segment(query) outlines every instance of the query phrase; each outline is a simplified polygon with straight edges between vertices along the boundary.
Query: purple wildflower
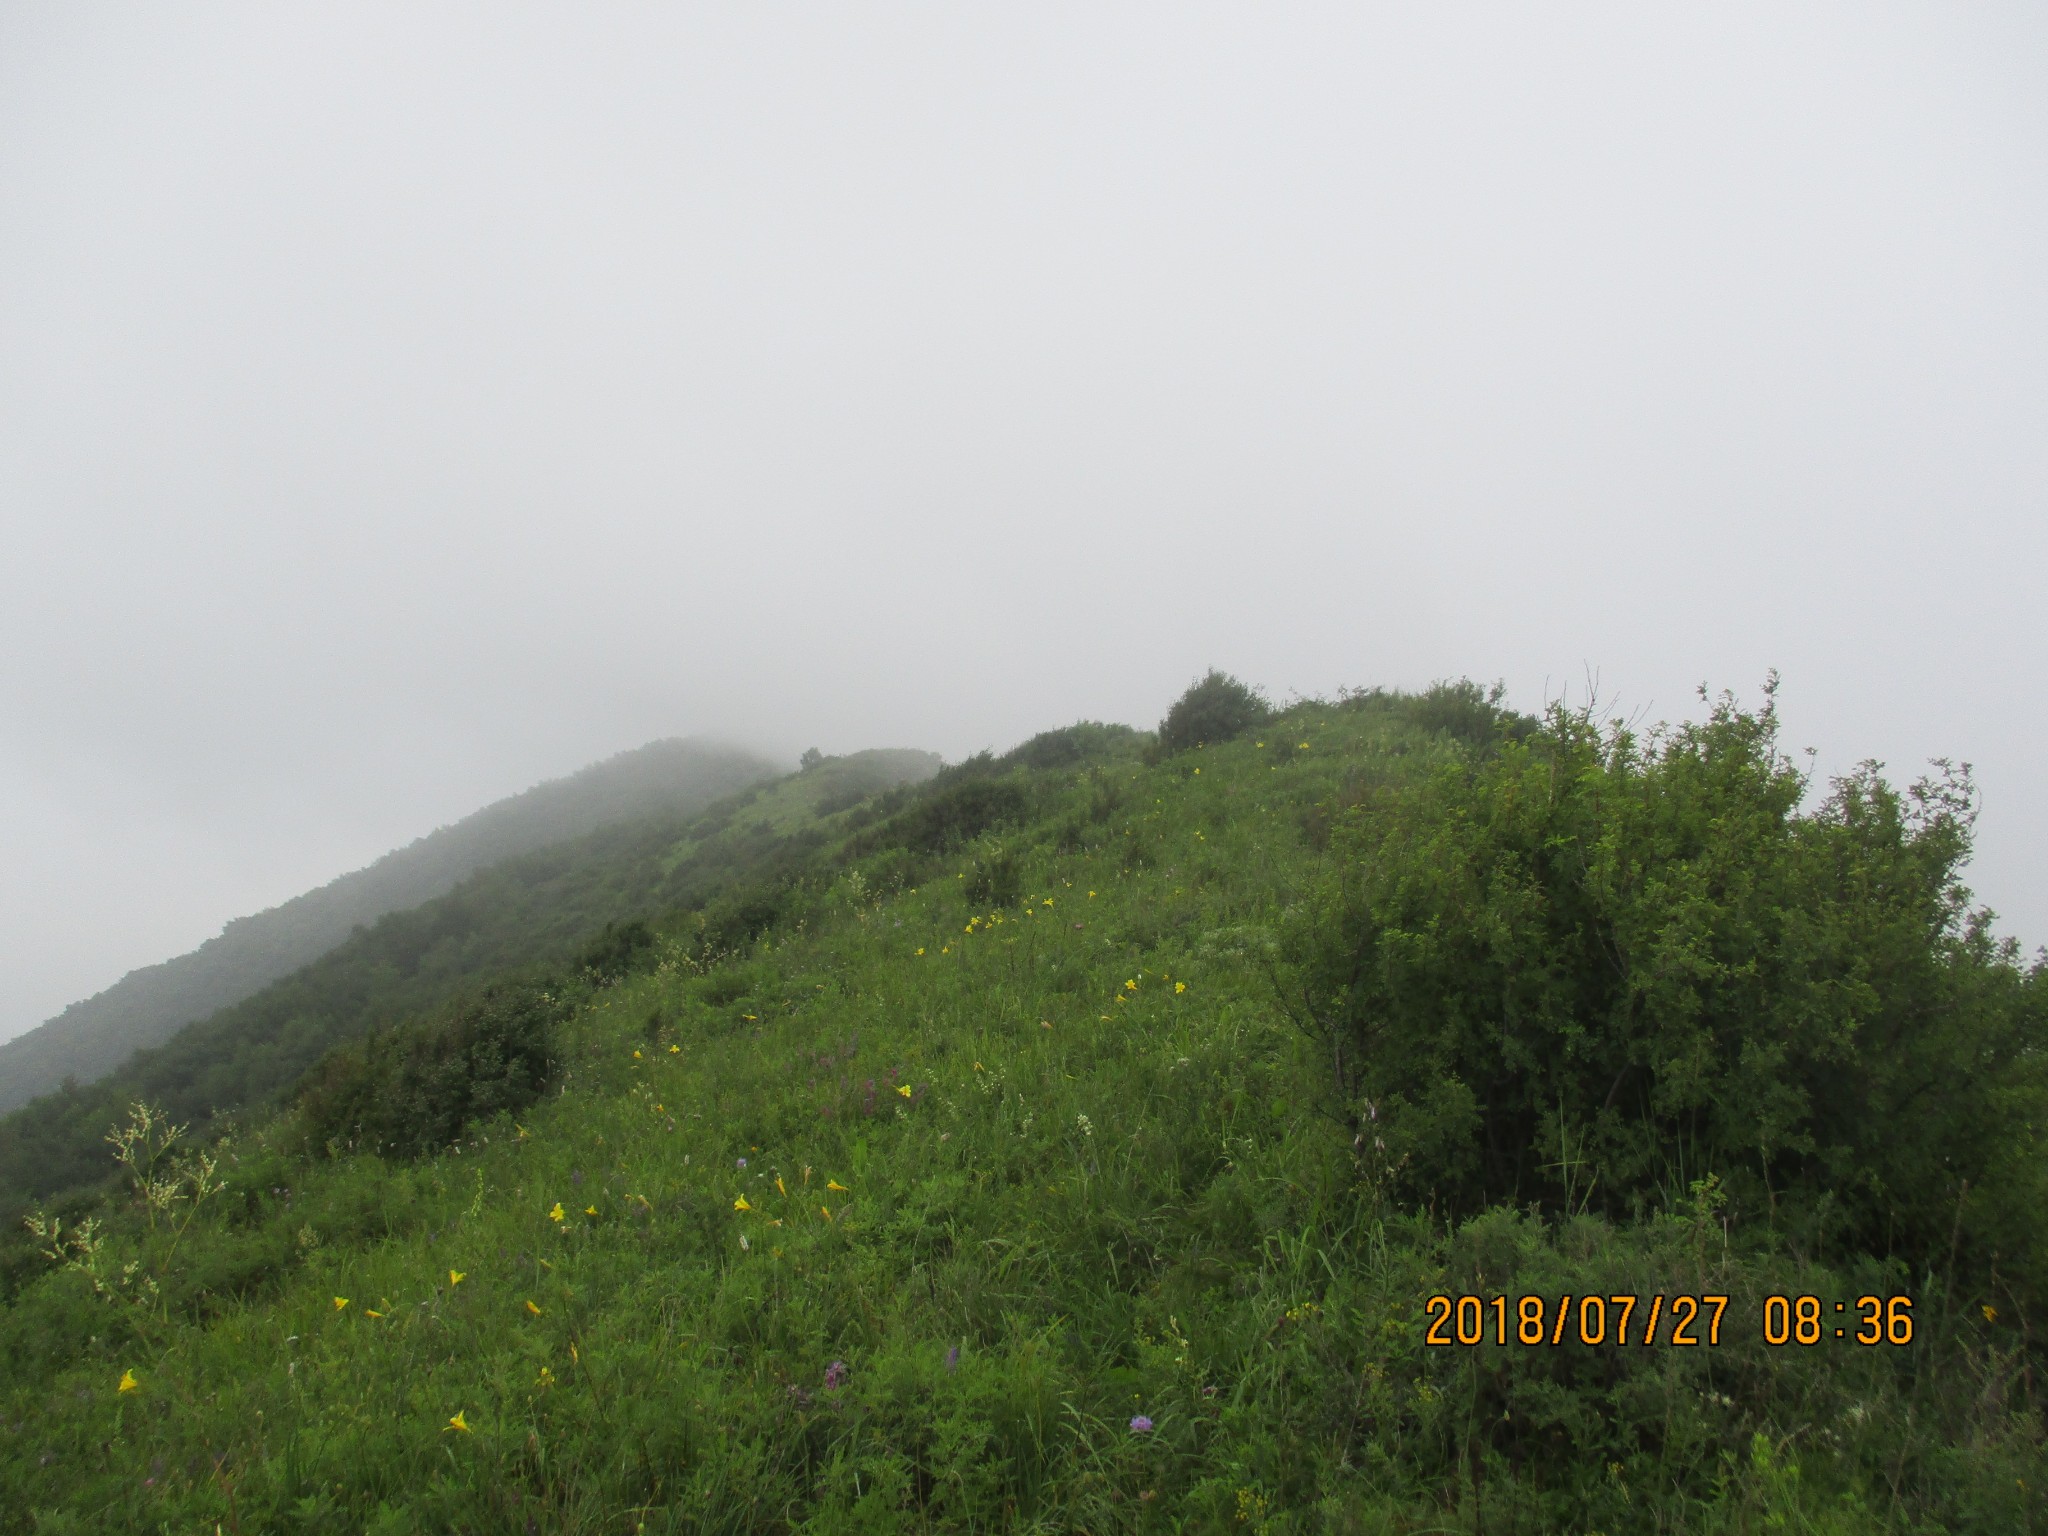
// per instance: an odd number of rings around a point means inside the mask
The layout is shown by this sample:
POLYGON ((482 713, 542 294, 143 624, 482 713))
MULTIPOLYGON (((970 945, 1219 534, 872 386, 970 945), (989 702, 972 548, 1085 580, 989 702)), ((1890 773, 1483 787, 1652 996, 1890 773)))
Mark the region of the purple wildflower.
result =
POLYGON ((945 1358, 945 1367, 948 1372, 956 1371, 958 1367, 960 1351, 957 1344, 950 1348, 945 1358))
POLYGON ((828 1366, 824 1379, 824 1387, 828 1390, 836 1390, 843 1384, 848 1370, 846 1363, 842 1360, 835 1360, 828 1366))
POLYGON ((1153 1431, 1154 1425, 1153 1421, 1147 1416, 1140 1414, 1130 1420, 1130 1431, 1135 1434, 1147 1434, 1153 1431))
POLYGON ((736 1160, 738 1168, 743 1169, 747 1168, 747 1160, 743 1155, 736 1160))

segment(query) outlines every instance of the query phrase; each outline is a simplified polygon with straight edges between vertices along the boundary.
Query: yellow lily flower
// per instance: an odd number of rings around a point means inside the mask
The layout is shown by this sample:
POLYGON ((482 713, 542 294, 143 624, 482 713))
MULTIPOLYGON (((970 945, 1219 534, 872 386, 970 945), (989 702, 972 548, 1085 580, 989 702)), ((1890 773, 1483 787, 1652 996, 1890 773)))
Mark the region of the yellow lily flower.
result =
POLYGON ((467 1434, 473 1432, 466 1421, 464 1411, 458 1410, 449 1420, 445 1428, 467 1434))
POLYGON ((334 1309, 338 1312, 346 1309, 350 1303, 348 1298, 336 1296, 333 1300, 334 1309))
POLYGON ((734 1200, 734 1211, 743 1212, 751 1211, 753 1209, 750 1204, 742 1194, 734 1200))
POLYGON ((559 1201, 554 1204, 549 1214, 550 1219, 558 1223, 562 1222, 565 1218, 564 1209, 559 1201))
POLYGON ((851 1191, 847 1187, 840 1183, 835 1179, 828 1179, 827 1188, 829 1192, 847 1193, 851 1191))
POLYGON ((466 1273, 451 1268, 448 1274, 451 1287, 458 1285, 466 1278, 466 1273))
POLYGON ((543 1315, 543 1309, 530 1299, 525 1302, 526 1309, 531 1315, 538 1316, 543 1315))
POLYGON ((138 1391, 140 1384, 133 1374, 131 1370, 124 1369, 118 1384, 117 1391, 123 1394, 138 1391))

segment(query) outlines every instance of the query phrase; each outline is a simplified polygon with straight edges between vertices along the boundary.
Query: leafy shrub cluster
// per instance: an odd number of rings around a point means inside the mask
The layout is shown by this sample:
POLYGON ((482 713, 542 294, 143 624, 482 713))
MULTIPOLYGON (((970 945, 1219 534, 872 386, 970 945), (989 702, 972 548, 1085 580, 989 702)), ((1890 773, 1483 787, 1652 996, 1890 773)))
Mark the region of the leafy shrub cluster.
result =
POLYGON ((423 1156, 453 1144, 473 1125, 499 1114, 523 1109, 539 1097, 557 1068, 559 1026, 566 1010, 552 994, 534 986, 499 985, 487 989, 436 1018, 377 1034, 330 1054, 311 1072, 298 1097, 304 1137, 312 1147, 351 1148, 402 1158, 423 1156))
POLYGON ((1233 740, 1269 720, 1272 708, 1258 692, 1229 675, 1213 669, 1191 685, 1169 709, 1158 729, 1157 739, 1160 752, 1170 754, 1233 740))
POLYGON ((1745 713, 1724 699, 1706 720, 1645 741, 1559 708, 1540 733, 1481 762, 1386 785, 1351 811, 1332 836, 1333 873, 1291 925, 1289 1004, 1319 1040, 1364 1160, 1389 1188, 1458 1216, 1498 1203, 1625 1216, 1674 1207, 1697 1179, 1717 1179, 1736 1221, 1770 1224, 1814 1252, 1939 1254, 2048 1296, 2039 1214, 2048 1198, 2048 1031, 2041 977, 1993 938, 1959 882, 1972 820, 1967 778, 1947 770, 1901 794, 1868 767, 1841 780, 1811 813, 1799 810, 1807 783, 1777 748, 1774 712, 1745 713))

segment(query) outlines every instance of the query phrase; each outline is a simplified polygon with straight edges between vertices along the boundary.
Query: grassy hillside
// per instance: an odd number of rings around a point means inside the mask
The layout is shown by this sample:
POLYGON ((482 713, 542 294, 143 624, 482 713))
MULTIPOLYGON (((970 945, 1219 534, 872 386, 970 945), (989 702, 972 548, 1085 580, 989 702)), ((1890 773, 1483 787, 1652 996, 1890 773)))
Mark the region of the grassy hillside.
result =
MULTIPOLYGON (((690 906, 738 880, 760 880, 803 860, 856 805, 898 784, 922 780, 938 767, 935 755, 911 751, 873 751, 824 760, 805 772, 741 790, 704 809, 636 818, 504 861, 470 876, 446 894, 363 927, 318 959, 132 1058, 97 1084, 48 1095, 0 1120, 0 1210, 98 1182, 113 1168, 105 1127, 134 1098, 146 1099, 202 1131, 217 1116, 264 1105, 337 1043, 439 1006, 482 977, 563 963, 602 926, 658 909, 690 906)), ((700 788, 752 774, 750 758, 696 761, 700 788)), ((544 824, 569 826, 576 818, 562 811, 544 824)))
POLYGON ((88 1085, 119 1068, 135 1051, 159 1045, 184 1026, 240 1001, 344 942, 355 928, 441 895, 478 869, 621 822, 690 814, 780 770, 758 756, 715 744, 677 739, 654 743, 502 800, 353 872, 262 913, 237 919, 192 953, 132 972, 111 987, 0 1047, 0 1112, 59 1089, 67 1078, 88 1085))
POLYGON ((1059 732, 852 817, 798 866, 587 952, 592 963, 489 993, 328 1060, 297 1111, 244 1134, 213 1167, 159 1160, 152 1199, 120 1199, 14 1240, 0 1320, 0 1530, 423 1531, 2044 1531, 2047 1463, 2034 1385, 2042 1311, 2042 975, 1990 941, 1955 883, 1968 823, 1954 784, 1900 796, 1867 775, 1804 808, 1762 717, 1724 708, 1691 730, 1641 743, 1573 718, 1498 720, 1471 691, 1302 706, 1231 739, 1183 713, 1173 753, 1112 731, 1059 732), (443 1119, 439 1150, 409 1156, 373 1120, 392 1095, 443 1119), (1673 1342, 1678 1297, 1729 1297, 1717 1344, 1673 1342), (1482 1305, 1471 1345, 1429 1343, 1436 1295, 1482 1305), (1603 1302, 1599 1342, 1546 1338, 1560 1298, 1603 1302), (1878 1344, 1835 1339, 1817 1319, 1875 1296, 1878 1344), (1780 1294, 1788 1342, 1766 1340, 1780 1294))

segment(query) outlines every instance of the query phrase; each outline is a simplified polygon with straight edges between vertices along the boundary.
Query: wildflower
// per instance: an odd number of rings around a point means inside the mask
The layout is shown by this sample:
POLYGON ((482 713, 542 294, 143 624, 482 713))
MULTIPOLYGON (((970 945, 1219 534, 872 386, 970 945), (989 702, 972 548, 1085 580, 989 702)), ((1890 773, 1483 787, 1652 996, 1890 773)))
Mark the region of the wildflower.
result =
POLYGON ((1141 1414, 1135 1416, 1130 1420, 1129 1425, 1131 1432, 1135 1434, 1149 1434, 1154 1428, 1154 1422, 1148 1417, 1141 1414))
POLYGON ((945 1358, 945 1368, 949 1373, 957 1371, 960 1352, 958 1344, 950 1348, 945 1358))
POLYGON ((775 1179, 775 1183, 778 1193, 786 1197, 787 1193, 783 1178, 778 1174, 775 1179))
POLYGON ((549 1218, 558 1224, 565 1219, 562 1205, 558 1200, 549 1213, 549 1218))
POLYGON ((383 1312, 372 1308, 366 1308, 364 1315, 369 1318, 380 1319, 387 1315, 383 1312))
POLYGON ((1051 1021, 1047 1020, 1041 1020, 1041 1028, 1049 1030, 1053 1028, 1051 1021))
POLYGON ((1183 981, 1175 981, 1174 988, 1176 995, 1183 994, 1186 990, 1186 983, 1183 981))
POLYGON ((1308 742, 1304 741, 1299 744, 1299 750, 1309 750, 1310 746, 1308 742))
POLYGON ((338 1312, 346 1309, 350 1303, 348 1298, 336 1296, 333 1300, 334 1309, 338 1312))
POLYGON ((449 1419, 446 1428, 466 1434, 473 1432, 466 1421, 464 1410, 459 1411, 449 1419))
POLYGON ((633 1058, 637 1060, 642 1059, 642 1052, 636 1048, 633 1052, 633 1058))
POLYGON ((985 1070, 983 1064, 976 1060, 973 1064, 973 1070, 979 1072, 985 1070))
POLYGON ((827 1207, 821 1205, 819 1208, 821 1216, 829 1222, 833 1220, 832 1214, 827 1207))
POLYGON ((950 945, 947 946, 943 946, 941 951, 942 955, 950 954, 950 945))
POLYGON ((680 1054, 680 1046, 672 1044, 668 1049, 670 1054, 680 1054))
POLYGON ((835 1179, 828 1179, 826 1187, 828 1192, 849 1193, 849 1189, 835 1179))
POLYGON ((849 1370, 844 1360, 835 1360, 828 1366, 824 1379, 824 1385, 827 1390, 837 1390, 843 1383, 849 1370))
POLYGON ((750 1204, 743 1195, 736 1197, 734 1204, 734 1210, 740 1212, 747 1212, 753 1209, 750 1204))
POLYGON ((1055 905, 1053 898, 1049 897, 1043 899, 1042 904, 1045 907, 1050 908, 1055 905))
POLYGON ((747 1166, 747 1159, 743 1156, 736 1159, 736 1166, 740 1169, 745 1169, 747 1166))
POLYGON ((123 1394, 138 1391, 140 1384, 131 1370, 124 1369, 117 1387, 117 1392, 123 1394))
POLYGON ((1987 1304, 1983 1304, 1980 1309, 1987 1324, 1995 1323, 1999 1314, 1994 1306, 1987 1304))
POLYGON ((925 955, 926 951, 924 947, 919 947, 916 951, 916 956, 921 957, 925 955))
POLYGON ((739 1237, 739 1245, 743 1251, 750 1251, 750 1243, 746 1235, 743 1232, 739 1237))
POLYGON ((525 1303, 526 1310, 533 1316, 538 1316, 543 1315, 543 1310, 533 1301, 529 1298, 525 1303))
POLYGON ((1096 893, 1093 889, 1087 892, 1088 899, 1094 899, 1096 893))
POLYGON ((909 1098, 913 1096, 913 1089, 907 1084, 898 1086, 897 1091, 899 1095, 905 1098, 909 1098))
POLYGON ((1138 984, 1135 979, 1127 979, 1124 985, 1126 991, 1134 992, 1137 990, 1138 984))
POLYGON ((548 1388, 555 1384, 555 1379, 550 1368, 544 1365, 541 1369, 535 1381, 535 1386, 542 1389, 548 1388))
POLYGON ((586 1215, 594 1217, 598 1215, 597 1208, 593 1205, 586 1207, 585 1212, 586 1215))
POLYGON ((520 1126, 515 1123, 516 1139, 528 1139, 529 1133, 523 1126, 520 1126))
POLYGON ((466 1272, 451 1269, 448 1273, 449 1277, 449 1282, 451 1287, 458 1285, 466 1278, 466 1272))

